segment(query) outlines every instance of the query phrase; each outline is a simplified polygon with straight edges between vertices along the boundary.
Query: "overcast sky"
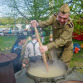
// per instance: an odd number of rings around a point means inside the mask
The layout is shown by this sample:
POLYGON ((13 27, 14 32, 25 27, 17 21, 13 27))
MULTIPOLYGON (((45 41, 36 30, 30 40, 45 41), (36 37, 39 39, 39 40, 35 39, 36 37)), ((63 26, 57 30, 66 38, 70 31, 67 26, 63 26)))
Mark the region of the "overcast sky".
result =
POLYGON ((10 12, 9 11, 9 9, 4 0, 0 0, 0 17, 6 16, 6 13, 10 12))

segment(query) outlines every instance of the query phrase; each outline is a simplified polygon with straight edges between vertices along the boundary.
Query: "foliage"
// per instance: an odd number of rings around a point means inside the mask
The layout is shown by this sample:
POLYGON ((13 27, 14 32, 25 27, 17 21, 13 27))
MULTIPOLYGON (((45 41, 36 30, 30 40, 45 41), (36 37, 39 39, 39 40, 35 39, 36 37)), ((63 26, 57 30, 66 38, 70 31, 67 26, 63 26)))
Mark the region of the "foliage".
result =
MULTIPOLYGON (((17 18, 17 19, 11 17, 4 17, 2 18, 2 17, 0 18, 0 25, 4 25, 4 26, 9 24, 10 27, 14 26, 14 24, 18 24, 18 23, 25 24, 27 22, 28 22, 25 18, 22 17, 17 18)), ((3 27, 3 26, 2 27, 3 27)))
POLYGON ((49 4, 48 6, 48 1, 46 0, 9 0, 11 1, 7 0, 5 1, 8 1, 8 6, 11 7, 11 8, 14 12, 13 11, 14 15, 20 15, 22 17, 26 18, 28 21, 30 17, 30 19, 35 19, 36 19, 36 20, 40 18, 41 16, 41 19, 43 15, 47 13, 46 12, 48 13, 48 11, 43 9, 48 8, 49 4))
POLYGON ((74 22, 74 32, 79 34, 83 34, 83 20, 76 20, 72 21, 74 22))
MULTIPOLYGON (((70 7, 71 13, 71 18, 75 20, 75 19, 82 18, 83 18, 83 12, 82 14, 83 9, 82 11, 83 7, 83 1, 81 0, 5 0, 6 5, 7 5, 12 9, 10 10, 11 12, 9 15, 9 17, 0 18, 0 24, 7 25, 5 24, 9 24, 13 25, 17 23, 20 23, 25 24, 27 21, 27 23, 32 20, 36 19, 37 20, 44 20, 48 19, 50 15, 58 12, 59 10, 59 9, 63 3, 68 3, 70 7)), ((82 26, 78 25, 76 25, 78 24, 74 22, 75 26, 74 32, 76 29, 81 30, 77 28, 81 27, 82 30, 82 26)))
POLYGON ((83 16, 82 11, 83 7, 83 3, 82 0, 68 0, 70 1, 62 0, 4 0, 6 1, 8 6, 10 7, 13 12, 12 13, 14 17, 16 17, 20 15, 21 16, 29 20, 30 18, 30 20, 37 19, 35 20, 43 19, 45 16, 47 19, 48 16, 54 13, 56 13, 60 10, 59 9, 63 3, 68 3, 70 7, 71 12, 76 15, 78 15, 81 19, 83 17, 82 14, 83 16))
POLYGON ((25 24, 27 20, 25 18, 21 17, 20 17, 16 19, 16 23, 18 23, 25 24))
POLYGON ((1 25, 10 24, 14 24, 14 19, 10 17, 3 17, 5 18, 1 17, 0 19, 0 23, 1 25))
POLYGON ((83 1, 81 0, 72 0, 68 1, 68 3, 70 6, 71 13, 74 14, 74 19, 81 18, 79 19, 83 18, 83 1))
POLYGON ((19 15, 22 16, 22 17, 27 19, 28 20, 33 20, 34 19, 39 20, 40 19, 41 20, 45 18, 48 18, 48 16, 56 12, 58 12, 58 11, 60 7, 64 2, 64 0, 9 0, 11 1, 7 0, 6 1, 8 5, 14 12, 11 13, 15 16, 13 17, 15 17, 19 15))

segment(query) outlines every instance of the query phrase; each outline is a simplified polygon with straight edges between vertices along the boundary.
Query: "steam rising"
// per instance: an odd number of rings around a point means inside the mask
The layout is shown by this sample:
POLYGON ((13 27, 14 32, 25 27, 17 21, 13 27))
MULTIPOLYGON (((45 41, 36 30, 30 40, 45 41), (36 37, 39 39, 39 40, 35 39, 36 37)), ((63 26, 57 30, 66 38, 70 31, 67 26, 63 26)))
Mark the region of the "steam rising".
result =
POLYGON ((30 63, 30 66, 27 71, 28 73, 34 76, 47 78, 51 77, 55 77, 63 75, 65 72, 66 74, 67 68, 67 66, 61 61, 57 59, 54 59, 56 60, 52 63, 48 62, 48 72, 46 69, 45 64, 41 61, 33 63, 30 63))

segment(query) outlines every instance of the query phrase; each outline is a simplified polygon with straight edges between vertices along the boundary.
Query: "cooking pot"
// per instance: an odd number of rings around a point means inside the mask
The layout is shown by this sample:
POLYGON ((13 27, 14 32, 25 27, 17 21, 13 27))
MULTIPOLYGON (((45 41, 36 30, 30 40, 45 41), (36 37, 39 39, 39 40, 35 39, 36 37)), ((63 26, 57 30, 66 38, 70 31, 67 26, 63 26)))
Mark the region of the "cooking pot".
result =
MULTIPOLYGON (((24 68, 22 73, 18 76, 17 76, 20 71, 15 74, 18 74, 14 76, 16 76, 16 83, 68 83, 66 82, 72 83, 79 82, 77 83, 82 83, 83 81, 83 74, 79 73, 81 72, 76 71, 76 69, 81 69, 81 66, 80 68, 76 67, 76 66, 72 68, 72 69, 67 67, 67 65, 63 62, 59 60, 60 61, 56 61, 52 63, 48 62, 48 68, 49 68, 48 72, 47 72, 46 68, 45 70, 45 66, 44 62, 40 61, 32 63, 28 63, 30 64, 26 67, 28 68, 24 68), (54 73, 53 76, 47 76, 49 75, 45 76, 47 77, 39 75, 43 70, 44 71, 46 72, 44 73, 48 73, 50 71, 50 67, 51 69, 54 65, 56 67, 54 69, 58 67, 59 68, 60 68, 65 71, 61 74, 56 75, 58 76, 54 76, 54 73), (37 69, 39 69, 38 72, 37 70, 35 74, 32 72, 35 71, 37 69), (57 64, 60 66, 60 67, 57 66, 57 64), (40 71, 39 66, 41 69, 40 71), (38 74, 36 74, 36 73, 40 73, 38 74), (30 71, 31 69, 32 71, 30 71), (44 67, 44 70, 43 69, 44 67)), ((56 71, 59 72, 59 70, 56 71)), ((53 73, 55 72, 54 70, 53 73)))
POLYGON ((32 63, 31 62, 27 68, 26 73, 26 74, 29 78, 33 79, 36 83, 61 83, 59 82, 65 83, 63 82, 67 83, 67 81, 70 83, 75 83, 75 81, 79 83, 82 83, 83 81, 83 74, 79 73, 81 72, 76 71, 76 69, 82 69, 80 66, 79 68, 77 67, 76 66, 71 69, 72 68, 68 68, 68 67, 65 63, 58 59, 54 59, 56 60, 53 62, 48 62, 48 71, 46 71, 44 62, 43 61, 39 61, 32 63), (49 74, 47 74, 51 71, 50 70, 54 71, 52 72, 49 74), (62 73, 60 75, 60 73, 62 69, 62 73), (54 75, 56 74, 56 71, 58 75, 54 75), (44 73, 46 74, 43 74, 44 73))
POLYGON ((27 76, 34 80, 34 81, 39 82, 48 82, 46 83, 51 82, 55 82, 55 79, 60 78, 61 78, 65 75, 68 70, 68 69, 67 65, 63 62, 59 60, 52 62, 48 62, 48 72, 45 68, 45 63, 44 65, 43 61, 39 61, 32 63, 31 62, 27 68, 27 71, 26 72, 27 76))

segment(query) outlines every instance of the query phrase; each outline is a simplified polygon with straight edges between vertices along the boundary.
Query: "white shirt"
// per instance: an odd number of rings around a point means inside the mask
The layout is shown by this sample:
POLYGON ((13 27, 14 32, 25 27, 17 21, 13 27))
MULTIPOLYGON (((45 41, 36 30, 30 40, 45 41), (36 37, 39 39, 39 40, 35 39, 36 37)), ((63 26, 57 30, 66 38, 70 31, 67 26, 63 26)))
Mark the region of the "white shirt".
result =
POLYGON ((37 56, 39 55, 39 56, 42 56, 42 55, 39 49, 39 43, 37 42, 37 40, 32 40, 32 42, 30 42, 26 45, 25 56, 23 57, 28 58, 28 57, 37 56), (35 46, 33 46, 33 43, 35 43, 35 46), (34 53, 34 48, 35 48, 35 53, 34 53), (32 42, 34 42, 32 43, 32 42), (34 55, 34 54, 36 54, 34 55))

